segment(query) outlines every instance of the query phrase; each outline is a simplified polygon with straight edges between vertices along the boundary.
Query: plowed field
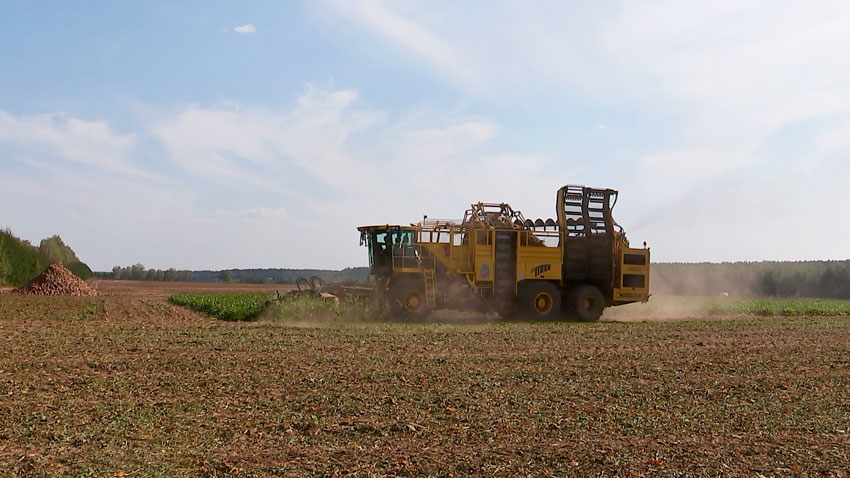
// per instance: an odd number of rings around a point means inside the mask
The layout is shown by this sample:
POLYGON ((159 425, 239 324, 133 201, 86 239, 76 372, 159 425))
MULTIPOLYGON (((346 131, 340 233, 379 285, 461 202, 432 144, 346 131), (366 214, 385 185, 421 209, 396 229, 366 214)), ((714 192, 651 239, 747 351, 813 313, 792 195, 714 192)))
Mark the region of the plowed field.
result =
POLYGON ((330 324, 320 327, 288 327, 275 323, 232 323, 217 321, 170 304, 164 298, 181 286, 98 283, 98 297, 37 297, 0 294, 0 476, 227 476, 850 476, 850 318, 751 318, 625 323, 330 324))

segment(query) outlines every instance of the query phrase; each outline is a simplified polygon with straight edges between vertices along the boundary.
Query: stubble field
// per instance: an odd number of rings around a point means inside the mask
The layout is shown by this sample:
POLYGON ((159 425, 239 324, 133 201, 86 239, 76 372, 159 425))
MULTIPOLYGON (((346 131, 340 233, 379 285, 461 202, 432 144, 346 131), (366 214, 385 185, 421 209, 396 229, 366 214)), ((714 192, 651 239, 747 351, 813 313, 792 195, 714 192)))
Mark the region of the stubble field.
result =
POLYGON ((294 327, 276 322, 223 322, 167 303, 168 287, 156 290, 105 282, 96 285, 104 295, 88 298, 35 297, 0 294, 0 476, 470 476, 850 476, 850 320, 846 317, 730 317, 726 319, 642 322, 630 315, 627 323, 483 323, 467 324, 333 323, 315 327, 294 327))

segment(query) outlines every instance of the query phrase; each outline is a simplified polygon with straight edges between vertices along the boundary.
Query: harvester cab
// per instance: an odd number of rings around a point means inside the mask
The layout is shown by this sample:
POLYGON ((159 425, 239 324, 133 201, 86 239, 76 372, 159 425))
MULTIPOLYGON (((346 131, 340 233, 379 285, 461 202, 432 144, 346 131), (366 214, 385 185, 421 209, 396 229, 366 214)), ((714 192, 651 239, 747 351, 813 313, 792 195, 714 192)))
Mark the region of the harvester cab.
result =
POLYGON ((394 262, 396 262, 395 269, 406 264, 398 264, 400 260, 408 257, 412 259, 416 257, 414 242, 416 229, 410 226, 390 225, 379 225, 377 226, 364 226, 357 228, 360 232, 360 244, 367 247, 371 275, 381 277, 390 275, 394 269, 394 262))

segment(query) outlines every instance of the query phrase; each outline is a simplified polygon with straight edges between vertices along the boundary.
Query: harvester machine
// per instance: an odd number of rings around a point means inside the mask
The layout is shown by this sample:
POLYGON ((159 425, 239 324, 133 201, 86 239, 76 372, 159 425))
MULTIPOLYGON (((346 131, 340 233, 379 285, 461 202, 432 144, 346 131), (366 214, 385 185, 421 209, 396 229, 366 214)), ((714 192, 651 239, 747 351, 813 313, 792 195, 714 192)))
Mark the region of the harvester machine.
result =
POLYGON ((408 225, 380 225, 359 227, 362 245, 367 247, 371 274, 375 280, 374 294, 401 316, 422 317, 437 308, 477 308, 498 313, 504 317, 522 316, 544 320, 573 317, 585 321, 598 321, 605 307, 635 302, 648 302, 650 251, 646 248, 631 248, 623 230, 613 219, 612 212, 618 196, 616 190, 567 185, 558 190, 556 202, 557 219, 525 219, 521 212, 504 203, 475 203, 466 211, 462 220, 437 220, 425 218, 419 223, 408 225))

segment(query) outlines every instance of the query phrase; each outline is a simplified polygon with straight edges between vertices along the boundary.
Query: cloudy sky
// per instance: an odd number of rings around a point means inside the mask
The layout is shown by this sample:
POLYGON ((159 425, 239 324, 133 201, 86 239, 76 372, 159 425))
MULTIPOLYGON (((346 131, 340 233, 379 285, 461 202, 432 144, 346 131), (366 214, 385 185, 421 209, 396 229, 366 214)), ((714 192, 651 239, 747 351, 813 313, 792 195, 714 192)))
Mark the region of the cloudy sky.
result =
POLYGON ((850 259, 850 4, 846 0, 806 2, 754 1, 444 2, 419 1, 191 2, 43 2, 6 0, 0 7, 0 224, 32 242, 57 233, 97 271, 138 262, 154 268, 342 267, 366 264, 365 251, 358 246, 358 224, 415 222, 423 216, 455 218, 473 201, 508 202, 532 218, 554 216, 555 190, 567 183, 620 189, 615 215, 634 243, 649 242, 657 261, 850 259))

